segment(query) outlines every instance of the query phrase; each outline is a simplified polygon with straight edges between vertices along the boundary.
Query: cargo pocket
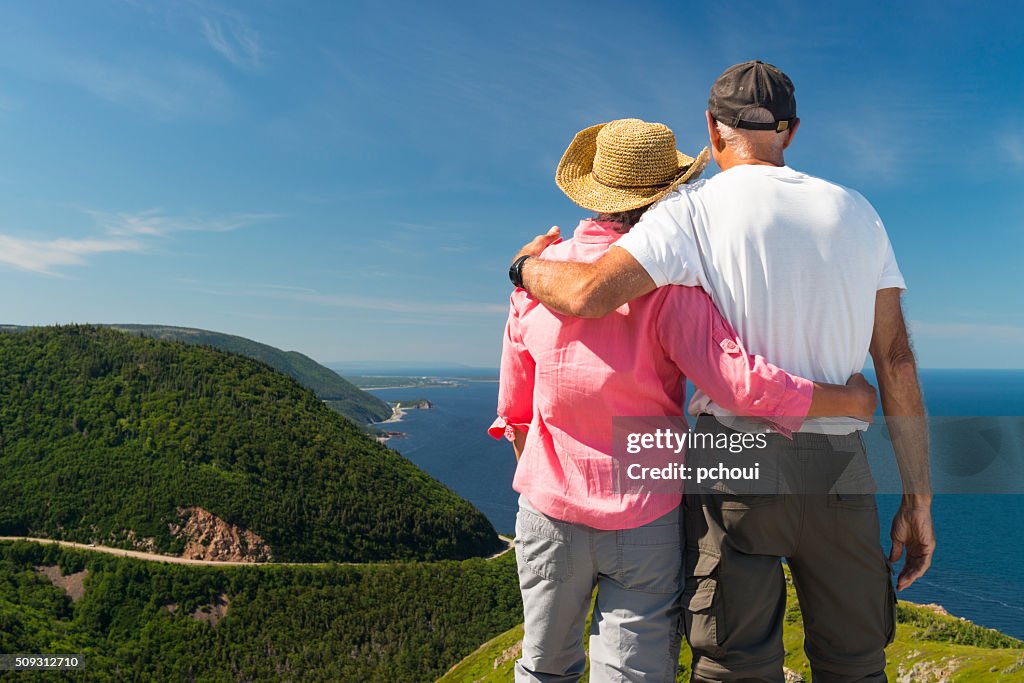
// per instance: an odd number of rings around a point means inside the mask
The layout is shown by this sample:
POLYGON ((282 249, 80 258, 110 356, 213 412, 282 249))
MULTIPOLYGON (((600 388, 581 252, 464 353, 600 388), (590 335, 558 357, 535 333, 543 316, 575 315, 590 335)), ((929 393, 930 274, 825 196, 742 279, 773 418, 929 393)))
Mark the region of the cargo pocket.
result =
POLYGON ((780 494, 756 495, 719 494, 716 499, 720 502, 718 506, 721 510, 734 511, 746 511, 757 508, 763 507, 780 503, 783 499, 780 494))
POLYGON ((726 629, 722 618, 723 613, 717 579, 718 573, 719 557, 691 548, 687 548, 687 572, 682 600, 685 634, 693 653, 713 657, 721 656, 721 644, 726 629))
POLYGON ((858 439, 858 447, 851 453, 839 452, 829 455, 837 461, 832 466, 838 470, 834 473, 835 479, 829 491, 828 506, 856 510, 874 509, 875 505, 875 495, 877 488, 861 441, 858 439), (848 459, 844 464, 844 456, 848 459))
POLYGON ((875 493, 862 494, 858 493, 835 493, 828 496, 828 503, 830 507, 841 508, 853 510, 871 510, 875 508, 876 504, 875 493))
POLYGON ((896 633, 897 601, 896 593, 893 583, 892 570, 886 558, 883 558, 888 573, 887 580, 887 589, 885 610, 886 620, 886 645, 890 644, 894 641, 896 633))
POLYGON ((564 582, 571 574, 570 550, 571 532, 571 524, 564 522, 556 521, 521 508, 517 514, 515 544, 517 559, 521 568, 525 567, 538 576, 551 582, 564 582))

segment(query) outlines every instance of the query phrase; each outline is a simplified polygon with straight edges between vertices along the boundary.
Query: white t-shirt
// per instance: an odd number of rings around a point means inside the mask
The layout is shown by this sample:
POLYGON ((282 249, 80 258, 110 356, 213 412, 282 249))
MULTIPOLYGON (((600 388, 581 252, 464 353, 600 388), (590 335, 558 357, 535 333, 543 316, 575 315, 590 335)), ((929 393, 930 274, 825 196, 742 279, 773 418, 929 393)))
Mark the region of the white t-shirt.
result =
MULTIPOLYGON (((842 384, 865 364, 873 328, 876 290, 905 286, 883 223, 871 205, 856 191, 783 167, 741 164, 706 180, 683 186, 646 212, 638 224, 615 244, 631 253, 659 286, 675 284, 703 287, 743 339, 749 352, 762 355, 784 369, 812 380, 842 384)), ((839 417, 807 420, 802 431, 846 434, 867 424, 839 417)), ((690 407, 690 413, 708 412, 723 417, 731 415, 698 390, 690 407)), ((730 420, 734 427, 753 426, 742 421, 730 420)))

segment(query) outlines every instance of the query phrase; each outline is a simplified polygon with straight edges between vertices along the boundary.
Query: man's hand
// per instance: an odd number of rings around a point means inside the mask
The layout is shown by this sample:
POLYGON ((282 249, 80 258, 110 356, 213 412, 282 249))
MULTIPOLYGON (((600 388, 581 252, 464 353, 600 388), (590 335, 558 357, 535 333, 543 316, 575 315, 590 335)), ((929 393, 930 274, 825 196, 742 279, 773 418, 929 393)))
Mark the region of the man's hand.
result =
POLYGON ((862 373, 854 373, 845 384, 854 392, 854 400, 853 409, 850 416, 869 423, 873 421, 873 417, 877 409, 878 397, 875 387, 868 382, 862 373))
POLYGON ((560 241, 560 230, 558 226, 552 226, 547 233, 538 236, 524 246, 516 255, 512 260, 513 262, 524 255, 528 255, 534 257, 538 256, 550 245, 560 241))
POLYGON ((930 507, 930 500, 917 501, 905 497, 893 520, 891 530, 892 547, 889 554, 889 563, 896 563, 906 553, 906 560, 898 578, 897 589, 902 590, 908 587, 924 574, 930 566, 936 545, 930 507))
POLYGON ((901 290, 892 287, 877 291, 874 328, 870 347, 880 391, 882 405, 903 483, 904 497, 891 526, 892 548, 888 559, 894 563, 906 554, 906 561, 898 579, 898 590, 906 588, 923 575, 930 565, 935 546, 935 539, 930 510, 931 494, 927 421, 916 368, 916 360, 909 340, 900 300, 901 290))
POLYGON ((655 282, 640 263, 627 250, 613 246, 594 263, 550 260, 536 257, 548 246, 560 241, 558 227, 552 227, 546 234, 534 238, 515 256, 516 260, 525 255, 534 256, 523 263, 521 273, 524 288, 536 299, 551 309, 560 313, 577 317, 598 318, 606 315, 628 301, 653 291, 656 287, 655 282))

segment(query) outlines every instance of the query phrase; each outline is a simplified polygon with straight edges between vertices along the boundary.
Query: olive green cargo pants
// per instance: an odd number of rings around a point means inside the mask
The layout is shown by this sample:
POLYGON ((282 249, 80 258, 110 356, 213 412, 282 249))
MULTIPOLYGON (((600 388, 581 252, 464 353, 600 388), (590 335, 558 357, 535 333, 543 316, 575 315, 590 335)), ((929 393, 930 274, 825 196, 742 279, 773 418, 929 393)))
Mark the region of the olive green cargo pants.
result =
MULTIPOLYGON (((789 563, 803 617, 804 645, 815 683, 886 681, 884 649, 895 633, 895 598, 890 568, 879 542, 879 523, 872 480, 861 435, 835 436, 797 433, 792 441, 778 434, 768 436, 767 447, 736 454, 710 449, 691 449, 686 463, 694 467, 725 462, 731 467, 759 466, 760 481, 719 482, 689 487, 684 503, 686 582, 683 597, 685 633, 693 651, 693 681, 784 682, 783 622, 798 615, 786 613, 786 581, 780 559, 789 563)), ((697 432, 731 433, 713 417, 703 415, 698 421, 697 432)))

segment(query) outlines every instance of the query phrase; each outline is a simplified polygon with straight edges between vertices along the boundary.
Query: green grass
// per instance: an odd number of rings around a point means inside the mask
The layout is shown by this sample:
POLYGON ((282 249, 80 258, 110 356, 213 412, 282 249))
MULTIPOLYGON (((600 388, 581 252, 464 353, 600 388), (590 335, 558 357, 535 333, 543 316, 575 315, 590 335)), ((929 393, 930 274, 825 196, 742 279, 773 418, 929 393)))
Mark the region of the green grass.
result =
MULTIPOLYGON (((886 670, 890 681, 896 681, 901 674, 909 674, 913 683, 937 683, 940 679, 931 673, 947 668, 950 672, 949 683, 1004 683, 1008 681, 1024 681, 1024 643, 992 629, 988 629, 911 603, 900 602, 897 611, 898 621, 896 639, 887 650, 888 664, 886 670)), ((518 647, 523 635, 523 626, 519 625, 485 643, 439 679, 439 683, 503 683, 511 679, 515 658, 507 656, 518 647)), ((788 590, 786 620, 784 626, 785 666, 811 680, 810 669, 803 647, 802 617, 791 585, 788 590)), ((689 681, 691 652, 684 642, 676 681, 689 681)))

